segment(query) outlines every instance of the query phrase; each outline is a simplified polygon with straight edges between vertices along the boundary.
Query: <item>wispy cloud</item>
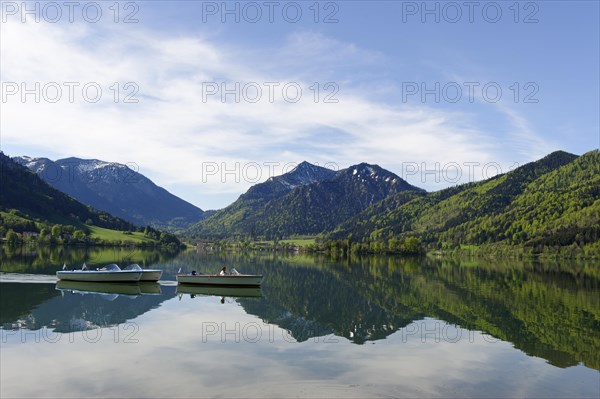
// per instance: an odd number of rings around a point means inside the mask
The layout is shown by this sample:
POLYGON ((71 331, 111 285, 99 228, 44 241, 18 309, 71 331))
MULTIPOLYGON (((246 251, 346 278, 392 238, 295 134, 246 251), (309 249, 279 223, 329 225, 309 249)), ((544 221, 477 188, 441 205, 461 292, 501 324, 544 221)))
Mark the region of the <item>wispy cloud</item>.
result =
POLYGON ((510 147, 517 149, 521 157, 528 159, 538 159, 547 154, 555 150, 559 150, 560 146, 552 140, 537 134, 523 115, 513 107, 498 103, 497 107, 507 118, 512 128, 509 133, 510 147))
MULTIPOLYGON (((368 68, 385 62, 384 55, 311 32, 295 33, 282 39, 273 56, 246 60, 249 50, 219 40, 191 34, 174 36, 137 26, 124 29, 116 25, 105 26, 16 23, 2 25, 2 81, 35 83, 96 82, 103 89, 101 101, 89 103, 82 99, 80 85, 75 91, 75 102, 66 101, 66 90, 58 103, 20 101, 19 96, 13 96, 3 103, 2 136, 4 146, 34 144, 56 154, 138 163, 141 172, 190 201, 203 207, 203 196, 221 193, 240 193, 253 183, 220 174, 202 176, 206 161, 233 168, 236 163, 297 162, 305 159, 322 163, 333 162, 343 167, 363 161, 376 162, 399 173, 405 160, 454 162, 494 160, 495 152, 488 135, 476 126, 471 115, 458 111, 436 109, 425 105, 391 105, 372 93, 381 93, 381 87, 361 81, 348 70, 337 75, 335 69, 357 62, 368 68), (254 103, 243 97, 237 103, 231 94, 223 104, 221 94, 206 96, 206 82, 225 83, 229 89, 250 83, 262 88, 262 97, 254 103), (300 100, 294 103, 287 102, 281 90, 287 82, 303 88, 300 100), (135 104, 123 103, 124 96, 135 90, 123 86, 132 81, 140 90, 133 96, 140 101, 135 104), (315 82, 311 73, 335 84, 325 88, 326 81, 318 81, 319 95, 315 102, 315 82), (272 100, 265 82, 277 82, 272 100), (120 98, 114 103, 114 82, 119 86, 120 98), (339 102, 325 103, 326 94, 339 102), (192 194, 190 186, 197 186, 192 194)), ((520 131, 526 132, 524 121, 507 111, 510 120, 520 123, 520 131)), ((270 171, 265 167, 263 181, 270 171)))

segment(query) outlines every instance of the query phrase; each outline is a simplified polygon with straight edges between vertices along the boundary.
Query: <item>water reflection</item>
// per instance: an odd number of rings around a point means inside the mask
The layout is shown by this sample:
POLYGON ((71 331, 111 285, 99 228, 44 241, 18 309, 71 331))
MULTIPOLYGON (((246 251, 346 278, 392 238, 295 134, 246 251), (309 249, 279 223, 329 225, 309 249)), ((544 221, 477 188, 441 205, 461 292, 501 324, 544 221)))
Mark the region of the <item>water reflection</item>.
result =
POLYGON ((262 286, 264 298, 258 301, 239 300, 246 311, 290 331, 299 342, 330 333, 344 337, 358 344, 384 339, 416 320, 432 317, 509 342, 529 355, 543 358, 557 367, 569 367, 582 362, 589 367, 600 370, 600 354, 591 348, 600 348, 600 273, 596 264, 572 261, 568 263, 533 263, 509 261, 451 261, 431 259, 407 259, 371 257, 338 261, 324 258, 263 256, 243 254, 220 255, 214 254, 201 255, 188 253, 178 257, 172 265, 209 272, 224 264, 230 264, 245 272, 265 275, 262 286))
POLYGON ((55 285, 46 284, 1 283, 0 287, 2 308, 2 329, 20 329, 35 330, 47 328, 54 332, 66 333, 115 326, 133 319, 157 307, 163 302, 174 295, 175 287, 161 287, 157 284, 99 283, 60 281, 55 285))
MULTIPOLYGON (((126 323, 159 320, 148 325, 165 335, 179 335, 191 328, 202 345, 202 332, 207 323, 222 323, 223 317, 233 314, 226 322, 235 324, 241 320, 260 321, 269 335, 273 328, 286 333, 284 341, 306 345, 333 340, 355 347, 352 353, 375 357, 372 343, 396 345, 422 341, 423 333, 427 342, 413 356, 428 356, 439 361, 451 359, 430 346, 431 342, 457 344, 446 348, 457 359, 465 359, 464 367, 471 370, 468 360, 477 346, 469 341, 475 336, 497 346, 485 346, 511 359, 516 352, 543 359, 556 368, 581 369, 576 365, 582 363, 589 369, 600 370, 600 286, 597 266, 579 261, 571 264, 462 261, 445 261, 433 259, 404 259, 377 257, 337 260, 299 256, 289 257, 240 254, 198 254, 189 252, 166 257, 146 266, 164 270, 163 280, 173 280, 178 269, 214 272, 225 264, 244 272, 265 275, 261 288, 228 288, 166 285, 100 285, 60 282, 55 288, 53 284, 0 283, 0 320, 5 330, 49 328, 59 333, 113 327, 126 323), (465 347, 455 342, 458 333, 470 345, 465 347)), ((29 257, 19 266, 19 257, 13 257, 4 271, 35 271, 52 274, 59 265, 44 266, 41 262, 33 267, 29 257)), ((512 367, 507 360, 496 364, 500 367, 512 367)), ((182 348, 175 344, 171 349, 176 353, 182 348)), ((401 352, 401 347, 388 349, 401 352)))
POLYGON ((56 289, 62 292, 66 292, 82 294, 88 294, 92 293, 101 294, 107 294, 107 296, 116 298, 119 295, 125 295, 136 296, 144 294, 145 295, 157 295, 161 294, 161 288, 159 284, 151 282, 132 283, 90 282, 61 280, 56 283, 56 289))
POLYGON ((196 295, 240 298, 251 297, 256 298, 262 296, 261 287, 227 287, 181 284, 177 286, 177 294, 189 294, 193 299, 196 295))

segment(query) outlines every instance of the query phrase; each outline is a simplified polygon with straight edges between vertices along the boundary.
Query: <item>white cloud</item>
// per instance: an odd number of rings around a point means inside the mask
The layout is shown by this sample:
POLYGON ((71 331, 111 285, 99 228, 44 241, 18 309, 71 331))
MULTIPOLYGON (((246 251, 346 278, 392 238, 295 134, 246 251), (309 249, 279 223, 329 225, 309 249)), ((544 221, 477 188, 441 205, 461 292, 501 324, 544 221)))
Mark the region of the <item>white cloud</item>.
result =
MULTIPOLYGON (((421 106, 393 106, 377 100, 362 82, 338 81, 337 104, 323 102, 323 96, 333 91, 320 83, 320 102, 314 102, 308 71, 326 71, 330 65, 340 67, 344 62, 362 60, 364 65, 383 61, 383 55, 313 33, 292 34, 275 54, 249 66, 241 56, 250 51, 200 36, 174 36, 137 25, 124 29, 117 25, 8 23, 2 25, 2 82, 26 82, 29 88, 36 82, 80 82, 73 104, 66 101, 66 88, 59 103, 20 101, 19 96, 11 96, 2 105, 2 139, 4 145, 36 146, 58 154, 137 163, 142 173, 186 199, 206 208, 203 200, 177 188, 196 186, 201 195, 244 192, 253 182, 236 181, 233 174, 202 175, 203 162, 225 163, 229 169, 248 163, 316 161, 321 163, 332 162, 344 167, 363 161, 373 162, 399 172, 405 160, 449 162, 477 161, 488 162, 494 159, 494 147, 467 114, 421 106), (225 82, 231 87, 256 81, 264 95, 256 104, 245 101, 222 103, 218 95, 203 99, 203 82, 225 82), (103 90, 101 100, 93 105, 84 101, 80 88, 87 82, 97 82, 103 90), (287 103, 280 88, 291 81, 300 84, 303 91, 299 103, 287 103), (133 91, 123 87, 126 82, 134 82, 139 88, 137 104, 123 104, 123 96, 133 91), (269 103, 267 82, 280 82, 275 89, 275 101, 269 103), (115 104, 113 100, 115 81, 120 85, 121 101, 115 104)), ((269 170, 265 166, 262 180, 267 179, 269 170)))

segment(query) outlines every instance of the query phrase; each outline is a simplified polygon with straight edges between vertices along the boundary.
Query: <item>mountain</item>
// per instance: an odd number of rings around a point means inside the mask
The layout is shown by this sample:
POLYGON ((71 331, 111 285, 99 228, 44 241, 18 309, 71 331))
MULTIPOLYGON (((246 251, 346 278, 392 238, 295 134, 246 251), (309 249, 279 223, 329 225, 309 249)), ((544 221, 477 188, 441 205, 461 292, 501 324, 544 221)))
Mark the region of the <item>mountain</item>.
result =
POLYGON ((430 247, 451 248, 461 245, 520 245, 541 251, 546 247, 597 244, 600 236, 600 155, 596 149, 579 157, 562 151, 555 152, 539 160, 522 166, 510 172, 484 181, 453 187, 412 199, 395 195, 366 209, 341 225, 330 234, 330 238, 341 239, 352 235, 352 239, 358 241, 386 241, 391 238, 415 236, 430 247))
POLYGON ((396 175, 378 166, 362 163, 336 172, 304 162, 292 171, 283 175, 271 178, 266 182, 253 186, 235 202, 231 205, 193 226, 188 230, 190 234, 201 237, 218 238, 235 235, 244 236, 285 237, 296 234, 316 234, 330 230, 367 207, 395 193, 411 190, 416 195, 425 191, 412 186, 396 175))
POLYGON ((150 225, 162 228, 183 228, 201 219, 203 214, 202 210, 163 189, 141 174, 122 164, 92 159, 67 158, 53 161, 46 158, 14 157, 16 162, 30 169, 51 185, 81 202, 120 217, 137 225, 150 225))
POLYGON ((367 207, 382 200, 390 195, 402 192, 420 193, 425 192, 411 185, 396 175, 376 165, 362 163, 340 171, 331 179, 318 182, 298 187, 287 195, 269 202, 266 206, 264 217, 260 219, 258 224, 260 231, 283 238, 292 234, 315 234, 330 231, 338 225, 367 207))
POLYGON ((261 203, 265 203, 270 200, 284 196, 297 187, 308 185, 313 183, 330 179, 336 175, 336 171, 308 163, 304 161, 297 166, 291 171, 282 175, 269 178, 266 182, 252 186, 247 192, 240 197, 241 200, 249 202, 254 201, 261 203))
POLYGON ((79 225, 86 223, 105 228, 120 230, 132 230, 136 227, 128 222, 104 212, 96 210, 79 202, 73 198, 51 186, 34 173, 25 167, 16 163, 0 151, 0 211, 17 210, 20 214, 19 218, 28 219, 37 219, 53 223, 79 225))
POLYGON ((267 181, 254 185, 245 193, 240 196, 234 203, 193 225, 187 231, 191 235, 214 238, 220 238, 237 234, 242 235, 250 234, 255 225, 255 221, 264 210, 265 206, 271 201, 285 196, 298 187, 329 179, 336 175, 335 171, 306 162, 302 162, 291 171, 280 176, 270 177, 267 181))

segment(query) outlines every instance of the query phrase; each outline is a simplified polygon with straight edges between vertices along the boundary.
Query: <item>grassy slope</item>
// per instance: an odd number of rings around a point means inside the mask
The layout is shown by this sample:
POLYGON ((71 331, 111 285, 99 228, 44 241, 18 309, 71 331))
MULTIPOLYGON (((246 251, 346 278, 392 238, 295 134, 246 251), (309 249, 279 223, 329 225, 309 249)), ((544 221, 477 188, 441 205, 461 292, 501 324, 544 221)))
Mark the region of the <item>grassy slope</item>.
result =
MULTIPOLYGON (((143 232, 133 232, 130 234, 125 234, 119 230, 113 230, 96 226, 86 225, 86 226, 90 231, 90 237, 93 239, 97 238, 110 241, 130 241, 134 243, 140 243, 144 242, 149 243, 153 243, 157 241, 144 236, 143 232)), ((12 224, 18 223, 23 225, 33 223, 33 220, 25 218, 5 212, 0 212, 0 217, 12 224)))
POLYGON ((279 241, 282 243, 290 243, 301 247, 311 245, 315 243, 315 239, 313 238, 300 238, 296 239, 286 239, 279 241))
POLYGON ((87 226, 90 230, 92 238, 99 238, 104 240, 115 241, 124 241, 122 240, 130 241, 136 243, 143 243, 141 242, 152 243, 156 241, 144 236, 143 232, 134 232, 130 234, 124 234, 122 231, 112 230, 95 226, 87 226))

